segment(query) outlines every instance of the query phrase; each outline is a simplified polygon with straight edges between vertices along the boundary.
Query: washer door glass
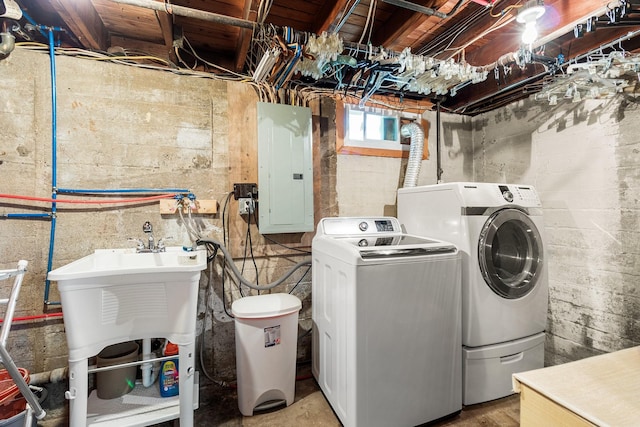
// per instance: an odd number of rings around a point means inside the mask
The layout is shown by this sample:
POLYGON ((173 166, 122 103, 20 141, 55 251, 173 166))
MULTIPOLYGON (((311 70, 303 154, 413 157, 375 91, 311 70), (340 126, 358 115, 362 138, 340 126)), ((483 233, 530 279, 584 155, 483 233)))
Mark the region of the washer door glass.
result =
POLYGON ((538 230, 532 220, 522 211, 515 209, 504 209, 498 211, 489 217, 481 232, 479 242, 479 263, 485 281, 495 293, 505 298, 512 299, 519 298, 527 294, 534 288, 543 268, 543 250, 541 237, 538 230))

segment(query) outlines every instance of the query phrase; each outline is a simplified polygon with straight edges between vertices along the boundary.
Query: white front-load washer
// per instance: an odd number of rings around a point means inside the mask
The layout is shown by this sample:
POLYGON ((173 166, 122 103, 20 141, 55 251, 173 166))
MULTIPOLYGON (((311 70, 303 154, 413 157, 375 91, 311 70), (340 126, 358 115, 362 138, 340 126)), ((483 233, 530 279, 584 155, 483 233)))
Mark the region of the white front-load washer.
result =
POLYGON ((462 258, 462 288, 463 404, 468 405, 491 400, 512 394, 511 373, 544 367, 544 332, 546 324, 548 301, 547 269, 544 257, 544 228, 541 204, 534 187, 527 185, 480 183, 448 183, 418 187, 403 188, 398 191, 398 217, 406 232, 450 241, 459 248, 462 258))
POLYGON ((438 240, 406 235, 395 217, 373 218, 325 218, 320 221, 312 245, 312 307, 313 331, 312 371, 321 389, 343 425, 347 427, 363 427, 416 426, 459 412, 462 408, 461 304, 460 259, 455 245, 438 240))

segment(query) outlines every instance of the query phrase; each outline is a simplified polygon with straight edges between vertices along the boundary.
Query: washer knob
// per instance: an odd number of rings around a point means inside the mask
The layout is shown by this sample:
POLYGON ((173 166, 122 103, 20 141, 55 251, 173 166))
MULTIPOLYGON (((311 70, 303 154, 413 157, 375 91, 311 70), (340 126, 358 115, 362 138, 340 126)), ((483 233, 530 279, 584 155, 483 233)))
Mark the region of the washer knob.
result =
POLYGON ((359 229, 364 232, 365 231, 368 229, 368 223, 364 221, 359 223, 359 229))
POLYGON ((358 246, 360 247, 364 247, 368 246, 368 241, 366 239, 362 239, 358 242, 358 246))
POLYGON ((507 190, 503 192, 502 195, 505 200, 510 203, 513 202, 514 198, 513 194, 511 191, 507 190))

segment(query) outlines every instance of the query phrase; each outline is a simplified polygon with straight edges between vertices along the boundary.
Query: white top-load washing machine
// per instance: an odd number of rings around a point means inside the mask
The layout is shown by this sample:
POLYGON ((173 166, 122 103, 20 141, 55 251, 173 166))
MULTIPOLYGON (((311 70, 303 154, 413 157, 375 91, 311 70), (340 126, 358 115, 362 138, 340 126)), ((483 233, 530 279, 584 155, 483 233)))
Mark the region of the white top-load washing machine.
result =
POLYGON ((403 234, 398 219, 390 217, 373 218, 325 218, 320 221, 312 245, 313 270, 312 289, 313 344, 312 371, 326 397, 343 425, 368 427, 415 426, 459 412, 461 408, 461 296, 459 255, 454 245, 442 241, 403 234))
POLYGON ((398 217, 406 232, 450 241, 459 248, 462 258, 462 324, 464 405, 479 403, 512 394, 511 373, 542 367, 544 362, 544 332, 546 324, 548 300, 547 270, 544 255, 543 234, 544 230, 541 204, 534 187, 527 185, 484 183, 448 183, 418 187, 403 188, 398 191, 398 217))

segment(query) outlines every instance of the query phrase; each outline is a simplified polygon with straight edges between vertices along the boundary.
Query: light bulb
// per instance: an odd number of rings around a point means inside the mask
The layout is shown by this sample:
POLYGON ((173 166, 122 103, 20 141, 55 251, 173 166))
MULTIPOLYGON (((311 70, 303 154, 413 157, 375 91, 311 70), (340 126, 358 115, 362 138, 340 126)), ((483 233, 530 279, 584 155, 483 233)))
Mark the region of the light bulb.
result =
POLYGON ((524 32, 522 34, 522 42, 529 45, 533 43, 537 40, 538 36, 538 32, 536 28, 536 22, 534 21, 530 21, 532 22, 527 22, 525 28, 524 32))

